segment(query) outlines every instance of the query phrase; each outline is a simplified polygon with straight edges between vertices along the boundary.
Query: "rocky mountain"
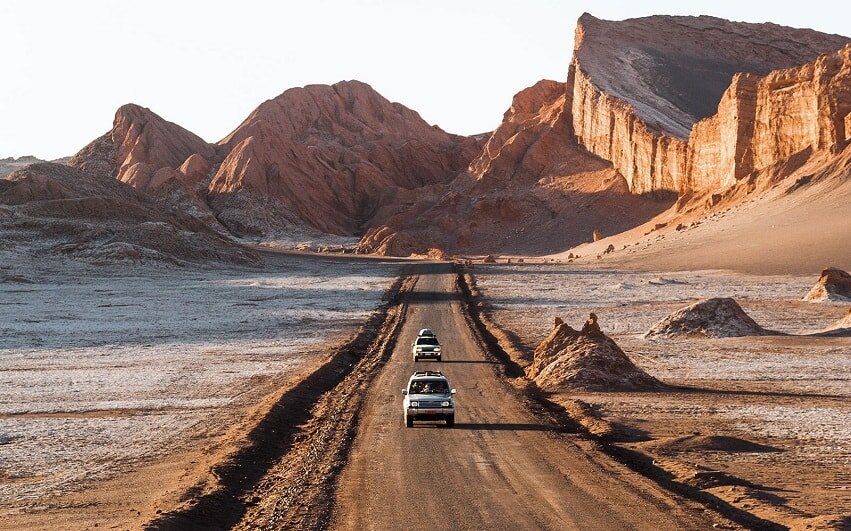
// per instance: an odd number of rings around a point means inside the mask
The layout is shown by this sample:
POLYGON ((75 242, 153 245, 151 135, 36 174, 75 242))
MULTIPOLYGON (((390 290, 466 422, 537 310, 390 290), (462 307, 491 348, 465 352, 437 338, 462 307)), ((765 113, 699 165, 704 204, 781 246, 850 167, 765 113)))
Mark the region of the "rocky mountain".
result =
POLYGON ((227 156, 210 184, 211 204, 222 222, 234 232, 241 234, 270 233, 282 225, 275 217, 294 223, 305 223, 324 232, 339 235, 360 235, 381 207, 394 201, 398 194, 428 185, 449 183, 479 151, 479 140, 448 134, 436 126, 430 126, 415 112, 397 103, 390 102, 364 83, 349 80, 329 86, 317 85, 291 89, 259 106, 239 127, 218 144, 227 156))
POLYGON ((625 177, 634 194, 664 189, 681 193, 729 186, 734 180, 808 147, 818 149, 843 138, 846 107, 832 104, 846 98, 845 52, 836 52, 851 42, 849 38, 767 24, 737 23, 711 17, 677 17, 657 16, 614 22, 599 20, 585 13, 579 21, 569 79, 573 92, 573 118, 576 137, 589 151, 609 161, 625 177), (833 56, 818 59, 822 53, 833 56))
MULTIPOLYGON (((701 210, 725 202, 727 207, 752 193, 763 191, 804 164, 812 153, 823 151, 838 153, 850 136, 849 38, 767 24, 734 23, 710 17, 651 17, 614 23, 585 15, 578 22, 574 57, 565 84, 544 81, 518 94, 504 120, 469 167, 469 176, 460 177, 439 200, 421 199, 368 232, 361 243, 362 251, 400 253, 436 246, 452 251, 473 252, 541 253, 548 245, 567 248, 590 239, 593 230, 608 236, 643 224, 662 210, 635 197, 671 192, 681 197, 666 223, 672 223, 678 212, 701 210), (426 223, 409 212, 427 212, 426 223)), ((824 155, 809 166, 824 167, 824 155)))
POLYGON ((112 130, 85 147, 69 162, 72 166, 97 175, 107 175, 193 211, 197 215, 222 223, 232 234, 257 236, 309 228, 329 234, 354 236, 361 233, 379 208, 394 200, 399 192, 451 181, 479 151, 481 140, 447 134, 438 127, 428 125, 418 114, 400 104, 390 102, 364 83, 350 81, 329 85, 316 85, 291 89, 259 106, 240 126, 218 144, 209 144, 190 132, 137 105, 125 105, 117 110, 112 130))
POLYGON ((136 188, 147 191, 155 191, 173 178, 181 179, 175 172, 194 154, 196 161, 199 157, 209 163, 217 160, 216 149, 191 132, 162 118, 150 110, 133 104, 127 104, 117 109, 112 130, 85 147, 70 160, 69 164, 91 174, 111 176, 136 188))
POLYGON ((611 23, 585 15, 578 21, 574 55, 564 82, 543 80, 517 94, 494 133, 469 137, 455 136, 425 122, 416 112, 386 99, 364 83, 352 81, 290 89, 259 106, 228 136, 215 145, 137 105, 119 108, 112 129, 76 154, 68 164, 89 176, 116 179, 156 198, 164 208, 189 213, 222 234, 275 239, 301 233, 362 237, 357 251, 401 255, 441 252, 547 254, 648 224, 674 227, 767 190, 793 175, 802 181, 843 178, 851 126, 851 39, 768 24, 734 23, 710 17, 650 17, 611 23))
POLYGON ((254 254, 215 232, 205 223, 195 217, 180 211, 171 211, 147 194, 109 176, 100 175, 73 167, 51 163, 35 163, 16 171, 0 181, 0 252, 48 254, 55 253, 83 258, 95 262, 168 262, 173 263, 219 261, 239 263, 252 263, 258 260, 254 254))
POLYGON ((491 134, 478 157, 470 165, 468 171, 446 186, 434 188, 384 209, 376 218, 385 220, 368 231, 359 245, 359 251, 398 255, 426 252, 430 247, 469 253, 545 253, 587 241, 595 230, 611 234, 640 224, 670 206, 674 199, 667 197, 639 197, 630 193, 625 180, 609 163, 594 156, 571 139, 570 93, 563 82, 543 80, 515 95, 501 125, 491 134))
MULTIPOLYGON (((22 156, 17 158, 13 157, 0 158, 0 178, 4 177, 19 169, 31 164, 47 162, 34 156, 22 156)), ((66 164, 71 157, 66 157, 50 161, 59 164, 66 164)))

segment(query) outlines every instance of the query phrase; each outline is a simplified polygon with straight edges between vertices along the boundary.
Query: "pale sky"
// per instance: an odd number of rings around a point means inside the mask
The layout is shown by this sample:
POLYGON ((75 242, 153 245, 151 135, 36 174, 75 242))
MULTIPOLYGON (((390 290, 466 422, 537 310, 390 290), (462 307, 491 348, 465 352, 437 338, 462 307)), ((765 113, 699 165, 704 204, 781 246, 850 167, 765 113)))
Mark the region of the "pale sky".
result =
POLYGON ((69 155, 110 129, 116 108, 127 102, 139 104, 211 141, 218 141, 239 124, 257 105, 291 87, 350 79, 365 81, 386 97, 418 111, 424 119, 453 133, 472 134, 496 128, 514 93, 542 78, 564 80, 570 60, 575 22, 584 11, 609 20, 657 14, 712 15, 734 20, 777 23, 851 36, 851 2, 812 0, 750 2, 741 0, 685 1, 558 1, 554 0, 498 1, 316 0, 299 2, 143 0, 0 0, 0 157, 32 154, 46 159, 69 155))

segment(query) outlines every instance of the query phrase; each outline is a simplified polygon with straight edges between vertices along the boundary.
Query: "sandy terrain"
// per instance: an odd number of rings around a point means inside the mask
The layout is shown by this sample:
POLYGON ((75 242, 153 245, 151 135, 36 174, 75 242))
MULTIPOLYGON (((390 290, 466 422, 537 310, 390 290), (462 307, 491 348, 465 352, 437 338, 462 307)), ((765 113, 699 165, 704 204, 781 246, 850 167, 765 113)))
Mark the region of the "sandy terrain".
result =
POLYGON ((625 446, 648 453, 664 468, 678 477, 693 477, 699 467, 721 471, 753 484, 742 486, 728 480, 704 487, 736 506, 776 522, 792 524, 803 522, 823 524, 831 518, 812 521, 807 518, 823 515, 851 516, 851 453, 848 448, 851 422, 851 338, 831 338, 784 336, 711 339, 644 340, 641 335, 668 314, 701 298, 732 296, 762 327, 790 334, 804 334, 822 330, 848 311, 847 305, 800 302, 818 276, 758 276, 716 271, 666 273, 584 269, 561 264, 476 266, 474 273, 499 325, 515 333, 525 349, 533 349, 551 330, 556 316, 577 327, 591 310, 598 314, 603 330, 612 336, 636 364, 666 383, 689 388, 657 393, 578 393, 555 396, 555 401, 581 400, 591 404, 597 416, 617 426, 625 446), (773 447, 780 452, 740 452, 729 441, 713 446, 711 436, 727 436, 773 447))
MULTIPOLYGON (((623 233, 572 249, 555 256, 565 262, 570 254, 582 256, 579 262, 632 269, 665 270, 726 269, 758 274, 815 273, 826 267, 832 266, 847 270, 851 269, 851 246, 843 244, 851 233, 851 218, 848 214, 848 206, 851 201, 851 180, 844 174, 796 190, 796 179, 806 177, 822 170, 818 164, 803 167, 765 194, 717 208, 705 217, 691 215, 679 216, 672 210, 645 224, 623 233), (610 244, 616 250, 610 254, 604 254, 610 244), (665 224, 662 228, 654 231, 656 224, 665 224), (687 229, 675 230, 682 223, 687 229)), ((844 156, 851 161, 851 148, 846 148, 844 156)))
MULTIPOLYGON (((123 518, 109 511, 130 511, 162 494, 176 476, 188 474, 185 461, 202 459, 225 442, 225 433, 270 391, 283 385, 364 321, 399 272, 399 265, 386 262, 355 263, 336 259, 311 259, 285 255, 268 257, 263 269, 222 269, 146 267, 120 268, 93 267, 70 261, 6 261, 0 270, 0 501, 0 528, 23 524, 49 527, 78 509, 120 523, 123 518), (106 497, 124 481, 128 503, 106 497), (160 481, 129 480, 143 468, 160 481)), ((90 524, 85 518, 74 521, 74 527, 90 524)))

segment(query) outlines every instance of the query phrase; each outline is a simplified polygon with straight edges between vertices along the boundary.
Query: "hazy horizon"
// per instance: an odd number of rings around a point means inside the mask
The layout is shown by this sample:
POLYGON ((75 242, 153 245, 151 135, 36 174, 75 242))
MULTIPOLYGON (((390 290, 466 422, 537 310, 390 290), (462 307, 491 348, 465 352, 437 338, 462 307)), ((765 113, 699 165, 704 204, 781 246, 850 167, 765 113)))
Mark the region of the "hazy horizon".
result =
POLYGON ((666 0, 636 4, 626 1, 572 2, 541 0, 519 6, 509 2, 434 2, 424 6, 414 2, 364 0, 353 2, 318 1, 305 5, 265 5, 257 1, 245 2, 237 9, 219 1, 201 5, 159 1, 114 3, 104 0, 73 2, 8 0, 0 4, 0 16, 5 23, 0 34, 0 48, 9 51, 4 58, 4 82, 0 87, 0 157, 32 155, 48 160, 71 155, 110 128, 116 108, 126 103, 136 103, 214 143, 224 137, 261 103, 292 87, 354 79, 367 83, 384 96, 416 111, 427 121, 455 134, 477 134, 496 128, 515 93, 543 78, 565 80, 571 55, 575 22, 585 10, 602 19, 620 19, 657 14, 708 15, 748 22, 768 22, 847 35, 851 8, 824 1, 809 2, 804 10, 799 3, 777 2, 768 9, 726 0, 699 7, 666 0))

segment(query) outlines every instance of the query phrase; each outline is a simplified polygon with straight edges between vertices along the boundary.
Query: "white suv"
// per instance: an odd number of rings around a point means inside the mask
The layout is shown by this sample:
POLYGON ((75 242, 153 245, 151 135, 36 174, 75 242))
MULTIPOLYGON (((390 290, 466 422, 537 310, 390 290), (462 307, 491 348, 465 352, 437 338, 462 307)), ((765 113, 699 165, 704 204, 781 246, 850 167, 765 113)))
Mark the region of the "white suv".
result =
POLYGON ((429 329, 422 329, 415 340, 412 344, 412 351, 413 361, 416 362, 423 358, 430 358, 439 362, 442 358, 442 348, 435 334, 429 329))
POLYGON ((454 395, 456 390, 450 388, 448 380, 440 371, 417 371, 410 377, 407 387, 402 390, 403 397, 403 415, 407 427, 413 427, 414 420, 431 421, 437 421, 444 420, 447 427, 454 427, 455 413, 454 395))

